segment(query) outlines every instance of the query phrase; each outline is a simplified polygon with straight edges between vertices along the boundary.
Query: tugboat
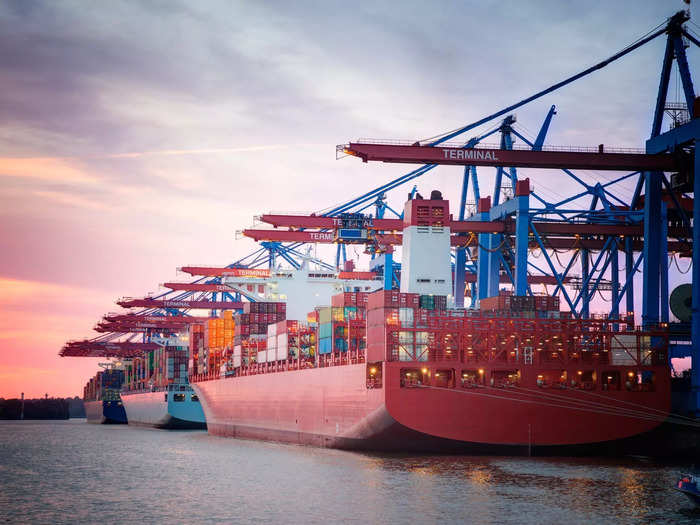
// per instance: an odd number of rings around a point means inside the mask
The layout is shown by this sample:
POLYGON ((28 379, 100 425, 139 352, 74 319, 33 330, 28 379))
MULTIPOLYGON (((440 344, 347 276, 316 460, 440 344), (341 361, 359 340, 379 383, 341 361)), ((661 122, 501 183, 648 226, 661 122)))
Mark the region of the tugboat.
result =
POLYGON ((700 491, 698 487, 698 478, 694 476, 689 474, 685 474, 678 482, 676 489, 686 495, 696 506, 700 506, 700 491))

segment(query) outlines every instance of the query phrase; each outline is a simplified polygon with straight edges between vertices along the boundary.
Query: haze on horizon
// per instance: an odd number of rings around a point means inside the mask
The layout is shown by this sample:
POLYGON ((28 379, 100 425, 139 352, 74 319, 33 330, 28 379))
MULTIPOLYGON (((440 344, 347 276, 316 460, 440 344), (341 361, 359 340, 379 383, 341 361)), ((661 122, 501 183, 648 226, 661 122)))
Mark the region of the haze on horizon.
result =
MULTIPOLYGON (((451 130, 500 109, 615 53, 687 5, 680 1, 563 2, 554 0, 426 4, 422 3, 250 2, 127 1, 100 3, 11 0, 0 5, 0 111, 0 397, 79 395, 99 360, 56 357, 65 340, 93 336, 92 327, 103 313, 119 309, 113 301, 121 296, 142 296, 175 276, 175 267, 193 263, 226 264, 253 250, 252 240, 234 241, 234 232, 249 225, 263 211, 311 211, 323 209, 408 172, 408 167, 335 160, 335 145, 357 137, 417 139, 451 130)), ((518 123, 535 135, 550 105, 558 106, 546 143, 559 145, 642 147, 650 129, 664 45, 661 37, 618 62, 517 112, 518 123)), ((461 169, 444 167, 417 183, 422 194, 438 187, 449 198, 458 198, 461 169)), ((532 178, 542 194, 557 197, 570 189, 558 174, 541 172, 532 178)), ((697 71, 698 52, 690 48, 691 71, 697 71)), ((391 196, 392 207, 399 208, 406 192, 391 196)))

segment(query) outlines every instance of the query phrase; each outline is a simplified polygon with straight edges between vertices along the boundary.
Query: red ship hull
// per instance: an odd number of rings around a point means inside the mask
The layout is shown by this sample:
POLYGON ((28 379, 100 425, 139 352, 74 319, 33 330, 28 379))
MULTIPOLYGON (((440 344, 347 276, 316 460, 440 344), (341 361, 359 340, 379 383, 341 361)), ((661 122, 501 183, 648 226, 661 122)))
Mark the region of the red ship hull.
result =
MULTIPOLYGON (((407 387, 401 383, 402 370, 411 363, 385 362, 382 370, 383 384, 380 388, 367 388, 368 365, 359 364, 225 378, 198 382, 193 385, 201 400, 210 433, 215 435, 268 440, 342 449, 400 451, 516 452, 599 451, 602 447, 651 430, 663 421, 670 408, 670 391, 667 367, 656 367, 654 391, 586 391, 570 388, 536 388, 536 378, 523 371, 522 388, 499 388, 487 386, 464 388, 456 384, 441 386, 435 379, 418 387, 407 387)), ((431 362, 433 372, 440 370, 431 362)))

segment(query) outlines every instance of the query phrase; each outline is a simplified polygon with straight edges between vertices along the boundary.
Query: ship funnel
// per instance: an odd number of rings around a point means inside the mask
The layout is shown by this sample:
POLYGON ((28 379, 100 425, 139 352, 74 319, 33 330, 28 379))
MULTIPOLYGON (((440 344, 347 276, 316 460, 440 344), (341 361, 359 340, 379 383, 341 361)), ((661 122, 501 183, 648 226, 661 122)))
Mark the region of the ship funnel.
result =
POLYGON ((441 192, 438 190, 432 190, 430 198, 430 200, 443 200, 443 198, 441 192))

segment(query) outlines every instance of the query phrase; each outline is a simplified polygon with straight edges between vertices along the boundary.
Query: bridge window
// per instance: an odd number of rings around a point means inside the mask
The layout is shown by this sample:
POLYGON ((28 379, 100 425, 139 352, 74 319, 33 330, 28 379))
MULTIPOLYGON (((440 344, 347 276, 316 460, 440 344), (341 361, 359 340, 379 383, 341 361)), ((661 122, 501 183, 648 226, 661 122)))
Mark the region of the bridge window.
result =
POLYGON ((566 385, 567 377, 567 372, 564 370, 545 370, 538 374, 536 380, 537 386, 542 388, 557 387, 563 387, 566 385))
POLYGON ((199 402, 199 399, 197 394, 192 394, 191 397, 191 401, 194 402, 199 402))
POLYGON ((604 371, 602 374, 602 386, 603 390, 620 390, 621 380, 620 371, 617 370, 613 371, 604 371))
POLYGON ((376 362, 374 363, 367 363, 366 371, 366 385, 368 389, 377 388, 382 388, 382 362, 376 362))
POLYGON ((473 388, 485 385, 484 384, 485 378, 485 369, 466 369, 462 371, 460 381, 462 388, 473 388))
POLYGON ((585 390, 595 390, 596 387, 597 377, 595 370, 577 370, 575 377, 572 377, 571 382, 572 386, 578 388, 585 390))
POLYGON ((407 387, 418 387, 424 385, 429 384, 429 370, 426 368, 402 368, 400 371, 400 385, 402 388, 407 387))
POLYGON ((173 396, 173 400, 176 402, 184 402, 185 400, 185 394, 179 393, 175 393, 173 396))
POLYGON ((434 383, 436 387, 451 388, 455 388, 455 373, 454 369, 440 369, 435 371, 435 379, 434 383))
POLYGON ((490 381, 491 385, 499 388, 515 386, 519 386, 521 378, 520 370, 516 369, 512 370, 496 370, 492 371, 490 381))

